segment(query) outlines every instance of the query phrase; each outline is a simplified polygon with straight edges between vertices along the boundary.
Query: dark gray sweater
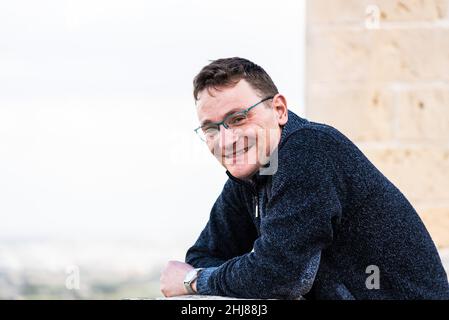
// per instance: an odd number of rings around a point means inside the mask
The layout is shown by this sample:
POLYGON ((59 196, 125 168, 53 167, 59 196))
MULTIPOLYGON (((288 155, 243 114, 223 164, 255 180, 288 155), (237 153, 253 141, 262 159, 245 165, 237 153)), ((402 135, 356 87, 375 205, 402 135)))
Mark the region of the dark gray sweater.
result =
POLYGON ((335 128, 306 120, 289 111, 289 120, 283 129, 278 149, 278 171, 272 176, 255 175, 250 182, 237 179, 227 172, 229 178, 211 211, 209 221, 196 242, 186 253, 186 262, 196 267, 205 267, 196 282, 199 294, 252 298, 297 298, 302 296, 308 299, 449 299, 449 288, 446 274, 434 244, 419 216, 406 198, 363 154, 353 143, 335 128))

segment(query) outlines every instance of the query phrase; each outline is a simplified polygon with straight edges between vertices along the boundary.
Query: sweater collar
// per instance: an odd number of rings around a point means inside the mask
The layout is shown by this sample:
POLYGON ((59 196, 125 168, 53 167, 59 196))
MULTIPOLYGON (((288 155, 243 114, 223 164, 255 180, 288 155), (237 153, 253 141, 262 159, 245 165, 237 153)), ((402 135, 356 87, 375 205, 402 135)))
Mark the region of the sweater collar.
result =
POLYGON ((293 112, 289 110, 288 111, 288 120, 287 122, 282 129, 280 141, 278 147, 280 151, 282 147, 289 136, 300 128, 300 127, 309 122, 308 120, 299 116, 293 112))

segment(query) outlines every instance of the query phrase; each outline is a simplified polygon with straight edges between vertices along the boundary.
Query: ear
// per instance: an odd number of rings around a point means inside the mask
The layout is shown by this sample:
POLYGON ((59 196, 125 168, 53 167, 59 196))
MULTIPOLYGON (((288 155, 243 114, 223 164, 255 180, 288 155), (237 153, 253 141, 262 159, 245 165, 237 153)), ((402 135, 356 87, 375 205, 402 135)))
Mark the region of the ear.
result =
POLYGON ((276 94, 273 99, 273 106, 277 119, 279 125, 282 126, 286 124, 288 120, 288 116, 287 103, 286 99, 283 95, 279 94, 276 94))

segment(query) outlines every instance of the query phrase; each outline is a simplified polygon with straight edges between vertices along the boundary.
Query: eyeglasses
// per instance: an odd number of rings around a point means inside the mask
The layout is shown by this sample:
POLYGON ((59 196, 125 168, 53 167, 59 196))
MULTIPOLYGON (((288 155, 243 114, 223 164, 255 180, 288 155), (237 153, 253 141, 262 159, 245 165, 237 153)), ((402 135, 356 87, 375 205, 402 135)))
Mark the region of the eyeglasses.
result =
POLYGON ((233 129, 242 126, 246 124, 248 120, 248 112, 258 105, 266 101, 274 98, 274 96, 270 96, 263 99, 255 104, 244 110, 233 113, 225 117, 223 121, 215 123, 211 122, 199 127, 194 130, 197 135, 205 142, 213 141, 218 138, 221 124, 226 129, 233 129))

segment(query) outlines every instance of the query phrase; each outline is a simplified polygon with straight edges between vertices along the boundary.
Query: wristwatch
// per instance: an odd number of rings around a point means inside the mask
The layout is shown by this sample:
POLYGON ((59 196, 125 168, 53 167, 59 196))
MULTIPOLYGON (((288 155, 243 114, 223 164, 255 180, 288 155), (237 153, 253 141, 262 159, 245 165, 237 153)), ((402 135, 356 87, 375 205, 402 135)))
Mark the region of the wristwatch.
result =
POLYGON ((186 289, 189 294, 193 294, 197 293, 193 290, 192 286, 192 283, 197 279, 199 274, 203 268, 196 268, 194 269, 193 269, 187 273, 184 279, 184 285, 186 289))

